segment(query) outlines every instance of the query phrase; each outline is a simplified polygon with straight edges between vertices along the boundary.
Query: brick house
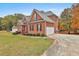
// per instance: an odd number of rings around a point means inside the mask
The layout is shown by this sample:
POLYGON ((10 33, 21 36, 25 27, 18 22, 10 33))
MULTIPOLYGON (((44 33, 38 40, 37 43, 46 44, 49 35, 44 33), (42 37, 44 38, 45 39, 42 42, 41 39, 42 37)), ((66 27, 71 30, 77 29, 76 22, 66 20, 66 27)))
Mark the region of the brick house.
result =
POLYGON ((38 35, 36 34, 43 35, 47 35, 55 33, 58 31, 58 22, 59 18, 53 13, 50 11, 46 11, 48 12, 41 11, 34 9, 31 15, 32 16, 28 16, 24 17, 24 19, 19 21, 18 23, 20 23, 18 26, 18 31, 22 33, 23 34, 31 34, 38 35))

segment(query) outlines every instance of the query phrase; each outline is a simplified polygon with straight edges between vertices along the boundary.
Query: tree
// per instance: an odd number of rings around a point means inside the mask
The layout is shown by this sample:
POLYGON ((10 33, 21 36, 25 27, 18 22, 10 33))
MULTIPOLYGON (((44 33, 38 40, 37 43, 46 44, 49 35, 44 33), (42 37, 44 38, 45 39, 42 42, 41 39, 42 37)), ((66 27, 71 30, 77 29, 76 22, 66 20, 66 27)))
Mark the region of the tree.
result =
POLYGON ((8 15, 3 18, 4 19, 0 18, 2 19, 0 24, 1 24, 2 29, 4 30, 11 31, 12 27, 17 25, 18 20, 19 20, 23 19, 24 15, 22 14, 15 14, 11 15, 8 15))
POLYGON ((79 4, 75 3, 77 4, 73 4, 72 7, 72 15, 73 13, 72 22, 72 28, 75 33, 79 30, 79 4))
POLYGON ((2 29, 5 30, 6 30, 9 22, 8 22, 6 17, 2 20, 1 21, 2 29))
POLYGON ((3 19, 4 18, 0 17, 0 30, 2 30, 2 26, 1 22, 3 19))
POLYGON ((71 8, 66 8, 68 9, 64 9, 64 10, 61 14, 61 19, 62 19, 60 23, 62 22, 63 24, 59 26, 63 26, 65 30, 67 30, 70 35, 70 31, 72 30, 71 26, 72 20, 71 22, 72 18, 72 13, 71 8))
POLYGON ((8 15, 6 16, 5 16, 1 22, 2 25, 2 29, 5 30, 10 31, 13 25, 17 25, 15 24, 16 22, 16 16, 14 15, 8 15))

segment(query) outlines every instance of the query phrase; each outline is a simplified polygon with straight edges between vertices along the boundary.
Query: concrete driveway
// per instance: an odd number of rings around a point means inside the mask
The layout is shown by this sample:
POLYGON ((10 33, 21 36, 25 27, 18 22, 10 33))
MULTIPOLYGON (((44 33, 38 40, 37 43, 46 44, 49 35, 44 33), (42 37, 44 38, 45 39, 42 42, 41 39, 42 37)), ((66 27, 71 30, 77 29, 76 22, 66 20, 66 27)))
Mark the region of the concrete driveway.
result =
POLYGON ((47 51, 44 51, 46 52, 42 55, 45 56, 79 56, 79 35, 75 35, 61 34, 52 34, 54 35, 49 35, 48 37, 56 40, 54 42, 51 46, 52 47, 49 47, 47 51))

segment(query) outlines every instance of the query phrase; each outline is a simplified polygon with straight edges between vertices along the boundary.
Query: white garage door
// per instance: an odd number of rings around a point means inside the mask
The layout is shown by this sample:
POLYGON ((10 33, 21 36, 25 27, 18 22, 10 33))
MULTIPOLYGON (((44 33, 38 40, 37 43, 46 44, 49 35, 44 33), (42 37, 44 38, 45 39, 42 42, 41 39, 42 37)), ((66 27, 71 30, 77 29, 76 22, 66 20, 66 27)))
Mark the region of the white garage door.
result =
POLYGON ((46 35, 49 35, 54 33, 54 27, 46 27, 46 35))

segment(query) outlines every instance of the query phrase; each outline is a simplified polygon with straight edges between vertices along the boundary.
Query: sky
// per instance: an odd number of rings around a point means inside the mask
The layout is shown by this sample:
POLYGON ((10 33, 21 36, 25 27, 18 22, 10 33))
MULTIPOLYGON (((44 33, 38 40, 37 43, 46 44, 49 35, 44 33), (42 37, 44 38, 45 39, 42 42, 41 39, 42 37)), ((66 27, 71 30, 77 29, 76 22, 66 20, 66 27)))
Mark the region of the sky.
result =
POLYGON ((41 10, 46 11, 51 11, 58 16, 60 16, 61 12, 66 8, 69 8, 73 5, 70 3, 0 3, 0 17, 4 17, 4 16, 13 14, 17 13, 21 13, 27 15, 31 15, 33 9, 41 10))

